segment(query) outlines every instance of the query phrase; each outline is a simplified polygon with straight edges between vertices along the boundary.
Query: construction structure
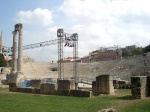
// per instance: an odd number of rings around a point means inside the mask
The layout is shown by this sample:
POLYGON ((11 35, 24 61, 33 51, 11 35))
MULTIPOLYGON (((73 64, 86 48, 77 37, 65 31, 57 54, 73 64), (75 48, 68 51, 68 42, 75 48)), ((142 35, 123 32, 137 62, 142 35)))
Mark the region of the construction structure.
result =
POLYGON ((78 67, 78 62, 77 64, 76 60, 78 57, 78 35, 77 33, 71 34, 65 33, 63 29, 59 29, 57 30, 58 44, 58 79, 63 80, 64 78, 64 70, 63 57, 63 44, 65 41, 65 45, 64 46, 67 47, 73 47, 73 59, 76 61, 73 61, 73 78, 75 81, 75 87, 77 90, 78 75, 78 69, 77 71, 78 67))

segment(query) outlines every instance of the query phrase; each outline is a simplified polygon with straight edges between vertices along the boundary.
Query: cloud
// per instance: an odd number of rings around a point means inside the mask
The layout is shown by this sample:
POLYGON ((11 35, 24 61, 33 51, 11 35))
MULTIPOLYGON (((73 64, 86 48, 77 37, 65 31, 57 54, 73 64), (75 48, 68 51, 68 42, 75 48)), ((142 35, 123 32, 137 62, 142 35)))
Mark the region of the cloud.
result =
POLYGON ((38 8, 33 11, 28 10, 30 11, 19 11, 17 14, 17 21, 25 24, 37 24, 45 26, 51 25, 53 23, 52 16, 52 11, 51 11, 47 9, 44 9, 38 8))
MULTIPOLYGON (((60 6, 57 11, 55 10, 44 9, 38 8, 32 11, 31 10, 27 11, 21 11, 17 13, 17 18, 18 22, 23 22, 25 25, 30 24, 34 24, 34 28, 29 27, 25 26, 24 31, 24 45, 35 43, 43 42, 45 41, 57 39, 57 28, 64 28, 64 32, 72 34, 77 32, 79 36, 78 47, 78 54, 80 58, 84 56, 89 54, 88 53, 101 47, 108 47, 116 45, 123 47, 134 44, 139 43, 137 44, 144 47, 149 44, 150 40, 150 23, 149 21, 150 17, 150 13, 149 0, 93 0, 78 0, 65 0, 60 6), (57 15, 54 20, 52 20, 53 14, 57 15), (42 25, 42 28, 38 26, 36 25, 42 25), (51 25, 50 27, 47 25, 51 25)), ((47 47, 39 48, 34 50, 26 51, 25 54, 29 55, 39 61, 46 61, 46 60, 50 61, 52 60, 57 61, 58 54, 58 50, 57 45, 53 45, 47 47)), ((64 47, 64 57, 72 56, 73 54, 72 48, 68 48, 64 47)))
POLYGON ((102 46, 118 45, 118 44, 122 47, 129 45, 135 44, 135 43, 139 42, 141 46, 146 46, 148 41, 150 41, 149 35, 150 35, 148 28, 150 16, 150 9, 149 5, 150 1, 146 0, 95 0, 93 3, 93 0, 65 0, 61 6, 59 7, 59 11, 63 12, 69 19, 67 20, 75 24, 72 27, 73 32, 76 28, 79 34, 79 41, 83 41, 80 43, 86 47, 88 51, 93 48, 96 49, 102 46), (88 46, 92 46, 91 47, 89 50, 88 48, 88 46), (89 45, 87 46, 83 43, 85 43, 89 45))

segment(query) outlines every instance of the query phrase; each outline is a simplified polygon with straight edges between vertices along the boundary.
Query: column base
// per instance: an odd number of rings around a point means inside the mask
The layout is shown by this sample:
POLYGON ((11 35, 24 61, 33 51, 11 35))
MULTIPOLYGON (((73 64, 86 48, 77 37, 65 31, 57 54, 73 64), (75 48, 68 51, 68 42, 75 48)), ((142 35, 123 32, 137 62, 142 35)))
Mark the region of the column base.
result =
POLYGON ((24 82, 25 78, 22 72, 20 72, 12 71, 9 75, 9 81, 7 82, 12 83, 16 83, 17 86, 19 86, 21 82, 24 82))

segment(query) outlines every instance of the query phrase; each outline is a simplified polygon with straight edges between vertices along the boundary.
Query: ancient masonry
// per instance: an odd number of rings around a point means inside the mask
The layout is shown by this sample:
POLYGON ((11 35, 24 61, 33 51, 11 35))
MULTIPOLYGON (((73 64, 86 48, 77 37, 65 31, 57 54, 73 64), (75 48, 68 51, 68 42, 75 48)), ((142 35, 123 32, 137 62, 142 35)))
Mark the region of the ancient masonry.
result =
POLYGON ((16 83, 18 84, 25 79, 24 78, 22 71, 22 69, 23 57, 22 59, 23 55, 23 45, 22 40, 23 36, 22 38, 23 31, 22 29, 23 27, 21 23, 15 25, 15 30, 11 33, 13 33, 13 58, 12 56, 13 61, 13 65, 11 74, 10 75, 10 79, 12 80, 9 80, 9 83, 16 83), (18 61, 17 58, 17 33, 19 33, 19 37, 18 42, 19 40, 18 45, 18 61), (17 61, 19 62, 16 62, 17 61))
POLYGON ((150 76, 132 76, 131 79, 131 86, 132 84, 131 92, 133 97, 137 99, 142 99, 146 97, 150 96, 150 76))
POLYGON ((108 75, 100 75, 96 77, 96 81, 93 81, 92 84, 92 89, 93 95, 108 94, 114 94, 114 92, 113 81, 112 76, 107 74, 108 75))

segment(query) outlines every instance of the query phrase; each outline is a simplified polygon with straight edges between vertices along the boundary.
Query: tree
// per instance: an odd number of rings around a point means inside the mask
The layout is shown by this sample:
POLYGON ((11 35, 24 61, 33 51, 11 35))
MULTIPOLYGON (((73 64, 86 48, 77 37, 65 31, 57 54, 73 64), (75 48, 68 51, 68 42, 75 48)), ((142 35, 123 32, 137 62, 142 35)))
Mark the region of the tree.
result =
POLYGON ((132 55, 142 55, 143 53, 143 48, 141 47, 139 47, 137 48, 132 51, 132 55))
POLYGON ((128 51, 122 49, 122 56, 124 57, 128 56, 128 51))
POLYGON ((122 55, 123 57, 128 56, 140 55, 144 54, 142 53, 144 52, 142 47, 137 47, 139 48, 136 48, 133 50, 132 51, 122 50, 122 55))
POLYGON ((5 59, 4 58, 3 54, 0 54, 0 67, 6 67, 7 63, 5 59))
POLYGON ((150 44, 144 48, 144 53, 150 52, 150 44))

